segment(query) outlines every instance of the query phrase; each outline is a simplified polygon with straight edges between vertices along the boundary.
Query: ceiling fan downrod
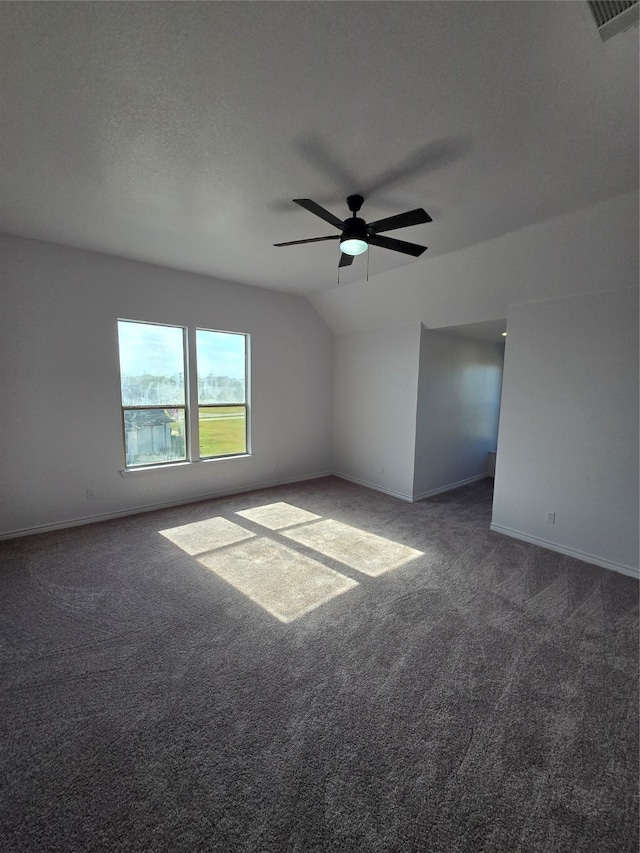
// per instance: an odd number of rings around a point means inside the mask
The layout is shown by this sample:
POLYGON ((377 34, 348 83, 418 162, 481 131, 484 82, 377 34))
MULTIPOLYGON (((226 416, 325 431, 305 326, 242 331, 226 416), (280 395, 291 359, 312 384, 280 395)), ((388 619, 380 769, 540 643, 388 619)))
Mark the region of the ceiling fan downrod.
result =
POLYGON ((349 209, 353 213, 354 219, 361 208, 364 200, 363 196, 356 194, 347 197, 346 201, 349 209))

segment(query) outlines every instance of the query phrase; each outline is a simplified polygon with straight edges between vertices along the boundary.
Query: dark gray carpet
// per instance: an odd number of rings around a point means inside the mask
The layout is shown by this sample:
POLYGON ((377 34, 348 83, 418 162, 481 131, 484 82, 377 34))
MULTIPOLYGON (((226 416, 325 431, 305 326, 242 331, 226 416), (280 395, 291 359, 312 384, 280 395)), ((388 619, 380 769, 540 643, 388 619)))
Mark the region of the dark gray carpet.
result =
MULTIPOLYGON (((2 639, 2 851, 108 851, 387 852, 631 853, 638 848, 638 583, 633 579, 490 533, 491 481, 411 505, 331 477, 83 527, 0 543, 0 584, 2 639), (306 556, 358 583, 293 621, 283 622, 215 573, 215 553, 208 568, 157 531, 222 516, 257 537, 306 556), (425 553, 389 572, 370 577, 235 512, 281 501, 425 553)), ((234 543, 220 548, 228 569, 234 543)))

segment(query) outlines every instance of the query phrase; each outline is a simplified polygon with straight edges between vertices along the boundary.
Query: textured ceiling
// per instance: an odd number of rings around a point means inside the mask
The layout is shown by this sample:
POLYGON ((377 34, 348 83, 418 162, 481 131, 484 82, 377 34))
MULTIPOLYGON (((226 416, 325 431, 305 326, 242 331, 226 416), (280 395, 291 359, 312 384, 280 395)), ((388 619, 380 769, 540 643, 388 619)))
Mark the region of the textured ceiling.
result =
MULTIPOLYGON (((585 2, 386 2, 22 3, 0 3, 1 59, 3 78, 0 230, 304 295, 336 288, 338 249, 334 242, 273 249, 272 243, 335 233, 333 228, 290 202, 295 197, 310 197, 344 219, 346 195, 359 191, 367 197, 361 215, 371 220, 423 205, 435 221, 389 235, 426 244, 430 250, 418 260, 381 249, 369 251, 369 276, 380 276, 412 263, 418 271, 432 257, 461 249, 633 189, 638 186, 637 30, 602 44, 585 2)), ((341 272, 341 285, 364 278, 368 269, 365 256, 341 272)))

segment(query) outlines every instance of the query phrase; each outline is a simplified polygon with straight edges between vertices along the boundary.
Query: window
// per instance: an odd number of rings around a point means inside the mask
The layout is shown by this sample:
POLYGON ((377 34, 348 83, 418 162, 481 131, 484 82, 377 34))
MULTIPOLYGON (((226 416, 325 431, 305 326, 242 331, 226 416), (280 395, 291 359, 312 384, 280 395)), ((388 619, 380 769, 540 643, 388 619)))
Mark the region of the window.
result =
POLYGON ((139 467, 248 454, 248 413, 247 392, 248 336, 240 333, 196 329, 191 347, 189 330, 182 327, 123 320, 118 320, 122 416, 126 467, 139 467), (194 418, 191 411, 197 400, 197 413, 194 418))
POLYGON ((242 454, 247 453, 246 354, 246 336, 241 334, 209 331, 198 329, 196 335, 198 390, 198 429, 200 458, 242 454))

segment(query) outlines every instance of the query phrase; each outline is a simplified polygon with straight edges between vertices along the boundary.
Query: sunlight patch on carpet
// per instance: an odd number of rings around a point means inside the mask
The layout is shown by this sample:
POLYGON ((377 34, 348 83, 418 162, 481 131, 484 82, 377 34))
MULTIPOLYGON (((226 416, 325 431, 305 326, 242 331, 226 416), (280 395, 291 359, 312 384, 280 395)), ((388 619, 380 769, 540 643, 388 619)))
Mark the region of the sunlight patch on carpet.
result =
POLYGON ((423 556, 423 552, 397 543, 382 537, 334 520, 328 519, 308 524, 295 530, 285 531, 282 535, 319 552, 371 577, 378 576, 401 566, 418 557, 423 556))
POLYGON ((286 527, 319 519, 318 515, 284 502, 275 503, 239 511, 236 514, 272 530, 279 530, 286 527))
POLYGON ((200 557, 199 562, 248 597, 282 622, 291 622, 333 598, 359 584, 355 581, 284 545, 261 537, 239 544, 225 551, 200 557))
POLYGON ((230 545, 257 535, 226 519, 219 517, 209 519, 159 531, 159 533, 190 555, 196 555, 230 545))

